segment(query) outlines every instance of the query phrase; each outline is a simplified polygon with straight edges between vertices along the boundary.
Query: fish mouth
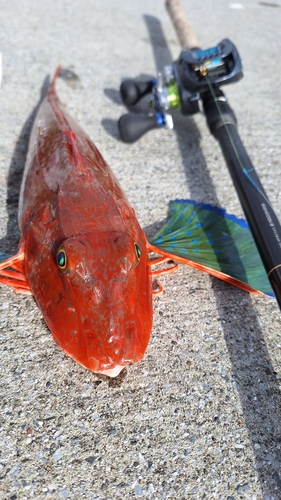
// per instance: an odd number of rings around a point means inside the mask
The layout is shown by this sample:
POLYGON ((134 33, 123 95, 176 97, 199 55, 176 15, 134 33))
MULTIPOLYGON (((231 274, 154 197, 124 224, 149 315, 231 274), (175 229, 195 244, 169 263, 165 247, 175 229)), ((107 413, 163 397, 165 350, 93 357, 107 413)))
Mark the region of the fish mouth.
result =
POLYGON ((111 369, 107 369, 97 372, 100 374, 102 374, 112 378, 117 377, 120 373, 125 367, 126 366, 117 365, 113 368, 111 369))

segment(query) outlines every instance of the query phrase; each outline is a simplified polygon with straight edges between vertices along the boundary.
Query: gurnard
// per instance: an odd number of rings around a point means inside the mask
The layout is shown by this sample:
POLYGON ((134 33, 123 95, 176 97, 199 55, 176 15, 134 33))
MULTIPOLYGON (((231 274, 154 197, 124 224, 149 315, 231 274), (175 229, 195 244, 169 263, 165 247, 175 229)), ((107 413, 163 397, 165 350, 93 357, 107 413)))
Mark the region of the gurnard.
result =
POLYGON ((153 266, 171 259, 195 267, 249 291, 271 295, 271 289, 246 222, 226 214, 222 209, 190 201, 171 202, 168 221, 156 236, 148 242, 127 199, 114 175, 88 136, 67 113, 57 97, 55 84, 60 68, 58 68, 34 121, 21 188, 18 217, 21 236, 18 252, 13 257, 0 253, 0 283, 13 287, 15 291, 33 295, 58 346, 76 361, 93 372, 114 376, 118 375, 124 366, 141 361, 147 348, 152 328, 152 296, 162 291, 161 286, 152 288, 152 277, 175 271, 178 264, 154 271, 153 266))

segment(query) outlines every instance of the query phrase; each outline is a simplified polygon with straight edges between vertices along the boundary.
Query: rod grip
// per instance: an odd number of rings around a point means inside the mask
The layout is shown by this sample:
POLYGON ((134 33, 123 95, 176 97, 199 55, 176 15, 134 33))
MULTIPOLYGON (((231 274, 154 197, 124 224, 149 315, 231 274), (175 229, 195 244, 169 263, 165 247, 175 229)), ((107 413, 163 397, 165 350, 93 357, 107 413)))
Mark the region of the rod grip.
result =
POLYGON ((200 43, 188 22, 183 11, 179 0, 166 0, 166 8, 169 14, 173 24, 180 43, 182 49, 191 49, 200 47, 200 43))

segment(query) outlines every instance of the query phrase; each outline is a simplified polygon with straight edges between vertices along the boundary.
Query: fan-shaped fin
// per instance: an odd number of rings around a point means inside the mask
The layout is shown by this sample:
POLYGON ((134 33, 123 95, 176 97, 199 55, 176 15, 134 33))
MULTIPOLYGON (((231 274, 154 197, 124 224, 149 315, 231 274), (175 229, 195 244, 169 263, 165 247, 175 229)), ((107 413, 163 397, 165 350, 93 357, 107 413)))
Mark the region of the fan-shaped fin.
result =
POLYGON ((231 283, 245 290, 258 293, 259 292, 272 296, 274 295, 252 236, 247 224, 244 220, 228 214, 223 209, 189 200, 177 200, 169 203, 168 221, 164 226, 149 242, 150 250, 157 252, 161 255, 170 257, 177 261, 191 266, 206 272, 231 283))

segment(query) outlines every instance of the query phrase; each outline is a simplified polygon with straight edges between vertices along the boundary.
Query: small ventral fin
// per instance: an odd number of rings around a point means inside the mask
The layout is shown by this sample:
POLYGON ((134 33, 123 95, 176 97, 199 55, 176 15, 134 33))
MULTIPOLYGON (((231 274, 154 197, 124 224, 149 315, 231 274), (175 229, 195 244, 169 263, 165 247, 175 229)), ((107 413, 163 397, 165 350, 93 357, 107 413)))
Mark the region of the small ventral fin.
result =
POLYGON ((0 283, 12 287, 17 293, 32 294, 28 283, 27 282, 24 270, 24 248, 20 246, 20 248, 16 255, 10 256, 6 254, 0 253, 0 283))
POLYGON ((274 296, 260 257, 248 226, 245 221, 227 213, 224 209, 188 200, 176 200, 169 203, 168 221, 156 235, 149 240, 149 249, 165 256, 169 256, 176 261, 186 264, 206 272, 248 291, 274 296))

